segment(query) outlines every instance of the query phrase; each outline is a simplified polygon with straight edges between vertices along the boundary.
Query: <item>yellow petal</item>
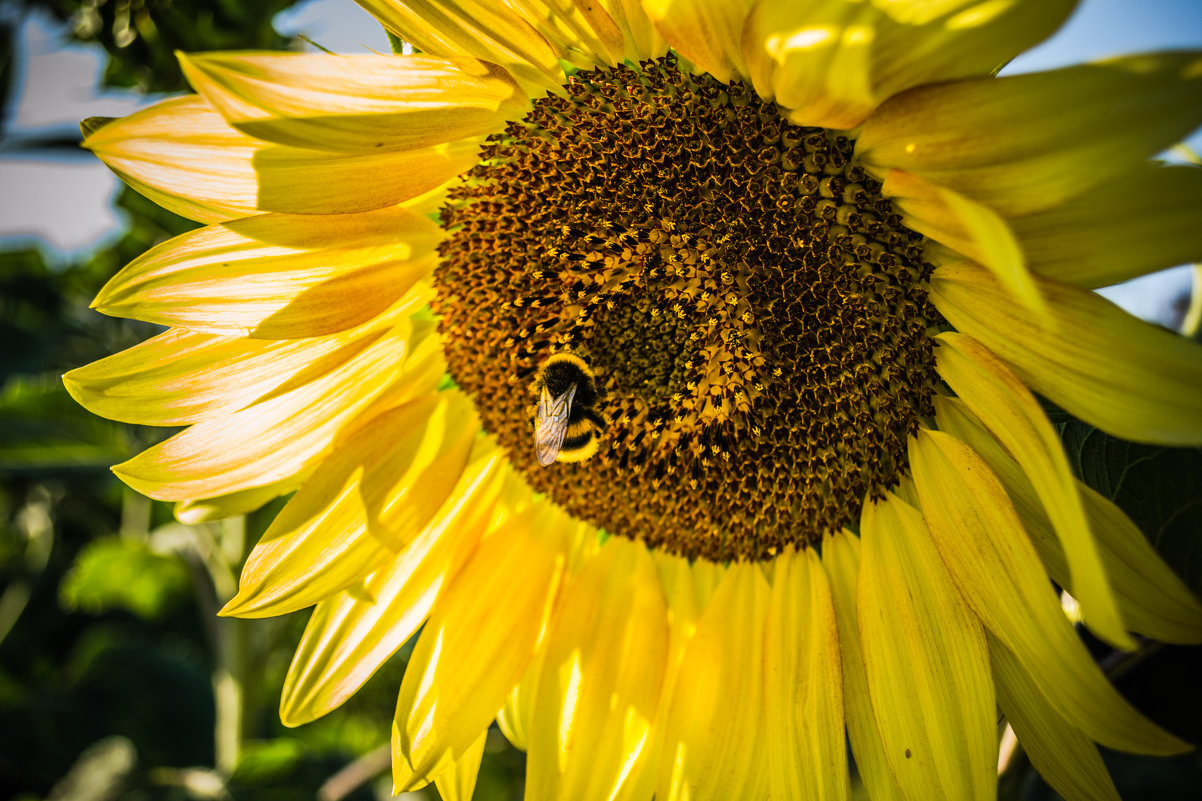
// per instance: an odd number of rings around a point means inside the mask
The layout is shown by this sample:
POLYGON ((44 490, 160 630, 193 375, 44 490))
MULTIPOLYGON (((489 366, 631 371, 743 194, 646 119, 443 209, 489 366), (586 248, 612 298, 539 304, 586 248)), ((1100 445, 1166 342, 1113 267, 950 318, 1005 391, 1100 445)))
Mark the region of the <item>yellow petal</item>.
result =
POLYGON ((679 668, 665 721, 665 746, 660 758, 659 788, 655 796, 666 801, 760 798, 766 788, 763 722, 763 635, 770 589, 758 565, 739 562, 728 568, 700 619, 679 668))
POLYGON ((448 768, 438 775, 434 780, 442 801, 471 801, 484 751, 488 732, 486 731, 479 736, 474 744, 448 768))
POLYGON ((997 2, 993 0, 893 0, 881 6, 886 19, 876 25, 873 59, 874 90, 877 97, 887 98, 913 87, 981 75, 990 75, 1017 55, 1055 32, 1075 8, 1078 0, 1018 0, 1014 2, 997 2))
POLYGON ((1186 136, 1202 122, 1202 59, 1197 52, 1176 52, 1133 56, 1090 65, 1012 77, 971 79, 915 88, 885 102, 865 124, 856 151, 866 164, 882 175, 898 167, 956 191, 1011 217, 1050 208, 1136 166, 1186 136), (1105 98, 1106 102, 1080 103, 1082 97, 1105 98))
POLYGON ((294 726, 314 720, 342 704, 423 624, 441 588, 452 578, 477 545, 493 517, 493 504, 499 489, 501 454, 492 443, 481 445, 441 510, 413 542, 366 580, 360 591, 344 591, 319 603, 310 618, 287 675, 281 697, 280 716, 285 725, 294 726))
POLYGON ((651 554, 667 603, 668 614, 667 619, 668 647, 659 706, 652 731, 652 738, 643 761, 645 782, 632 787, 627 798, 649 798, 654 792, 659 776, 660 760, 665 748, 668 732, 665 722, 668 718, 672 693, 681 674, 681 667, 688 646, 696 632, 698 623, 725 570, 722 566, 702 560, 690 563, 688 559, 653 550, 651 554))
POLYGON ((644 784, 653 723, 659 703, 668 646, 666 603, 654 565, 642 544, 611 537, 583 568, 558 605, 551 626, 535 698, 525 792, 528 799, 572 798, 582 801, 640 797, 632 791, 644 784))
POLYGON ((399 207, 360 214, 336 215, 263 215, 197 229, 158 245, 130 263, 105 285, 92 305, 106 314, 234 336, 276 339, 322 336, 359 325, 383 313, 431 271, 435 260, 434 248, 443 237, 439 228, 428 219, 399 207))
POLYGON ((371 331, 298 341, 271 341, 224 337, 174 328, 126 350, 65 374, 64 383, 72 397, 95 414, 129 423, 164 426, 189 424, 227 415, 253 403, 308 365, 324 362, 358 336, 369 336, 371 331))
POLYGON ((844 801, 851 796, 844 736, 843 685, 837 627, 830 583, 815 552, 808 548, 799 553, 788 552, 775 560, 772 593, 768 608, 764 646, 764 684, 770 797, 844 801))
POLYGON ((188 525, 195 525, 248 514, 260 508, 269 502, 292 491, 308 478, 308 474, 302 474, 292 479, 267 486, 211 498, 179 502, 175 505, 174 514, 177 520, 188 525))
POLYGON ((667 45, 654 26, 644 10, 641 0, 601 0, 601 5, 607 9, 610 16, 623 34, 626 45, 625 58, 636 63, 663 56, 667 51, 667 45))
MULTIPOLYGON (((546 652, 546 641, 544 637, 540 642, 529 665, 518 684, 514 686, 506 698, 505 703, 497 715, 497 723, 504 736, 517 748, 524 751, 528 749, 529 733, 532 729, 533 709, 542 665, 546 652)), ((506 473, 498 506, 500 513, 496 525, 502 525, 509 516, 520 513, 530 507, 533 494, 519 474, 511 470, 506 473)), ((571 574, 569 569, 564 575, 571 574)), ((569 554, 569 563, 573 560, 569 554)))
MULTIPOLYGON (((419 284, 379 319, 354 329, 328 336, 293 340, 257 340, 174 329, 121 352, 67 373, 63 378, 67 390, 81 405, 106 418, 143 425, 174 426, 201 422, 229 415, 270 397, 287 386, 310 381, 344 363, 365 345, 378 337, 380 327, 402 319, 428 302, 427 290, 419 284)), ((423 337, 427 327, 420 324, 413 327, 414 358, 426 356, 423 337)))
POLYGON ((1015 657, 996 638, 989 636, 989 650, 997 691, 999 704, 1032 763, 1049 785, 1068 801, 1119 801, 1119 797, 1094 743, 1055 711, 1044 694, 1026 673, 1015 657))
POLYGON ((485 729, 527 667, 555 603, 568 556, 570 521, 548 503, 540 503, 509 519, 502 529, 485 540, 439 597, 408 664, 398 699, 394 762, 409 765, 418 781, 430 777, 464 752, 485 729))
POLYGON ((309 606, 344 589, 394 560, 396 552, 413 542, 438 509, 463 470, 475 418, 469 404, 452 393, 441 393, 442 397, 428 397, 379 416, 353 434, 324 461, 273 522, 246 561, 238 595, 226 605, 222 614, 255 617, 281 614, 309 606))
POLYGON ((703 71, 708 72, 720 81, 727 82, 745 73, 741 39, 744 24, 754 0, 733 0, 729 2, 710 2, 706 0, 644 0, 643 5, 647 14, 671 47, 703 71))
MULTIPOLYGON (((1190 644, 1202 643, 1202 605, 1184 583, 1163 561, 1128 516, 1112 502, 1079 481, 1076 485, 1106 573, 1119 606, 1120 615, 1127 628, 1161 641, 1190 644)), ((1050 578, 1076 596, 1064 553, 1035 489, 1022 469, 1002 448, 959 400, 936 396, 935 403, 938 427, 972 447, 990 467, 1004 486, 1035 546, 1050 578)), ((1086 624, 1090 624, 1089 609, 1082 609, 1086 624)))
POLYGON ((889 765, 871 704, 860 639, 860 630, 856 605, 856 591, 860 568, 860 540, 853 534, 845 530, 822 541, 822 560, 830 580, 832 598, 837 621, 843 680, 843 693, 847 731, 858 771, 870 798, 874 801, 900 801, 903 796, 889 765))
POLYGON ((913 87, 967 77, 989 75, 1019 53, 1056 30, 1075 4, 1075 0, 996 2, 989 0, 892 0, 888 3, 856 3, 834 0, 800 3, 784 3, 762 0, 754 5, 742 34, 748 74, 761 97, 778 100, 795 123, 847 130, 859 126, 882 101, 913 87))
POLYGON ((970 335, 1007 363, 1025 384, 1079 418, 1118 437, 1141 442, 1176 445, 1200 445, 1202 439, 1202 346, 1135 318, 1094 293, 1036 277, 1039 292, 1047 300, 1050 326, 1045 328, 1029 310, 1015 304, 989 272, 970 264, 937 267, 931 280, 931 297, 937 309, 959 330, 970 335))
POLYGON ((1012 651, 1059 713, 1089 737, 1112 748, 1139 753, 1179 753, 1187 745, 1145 719, 1119 695, 1100 672, 1062 612, 1056 595, 1004 489, 982 459, 970 448, 946 433, 924 430, 911 442, 910 461, 929 528, 954 582, 987 628, 1012 651))
POLYGON ((627 48, 623 33, 608 12, 600 3, 587 0, 510 0, 513 7, 527 20, 535 24, 541 33, 555 43, 569 61, 586 67, 609 66, 622 63, 627 48))
POLYGON ((408 324, 380 329, 331 355, 311 374, 292 375, 292 381, 250 406, 230 414, 201 422, 113 468, 121 479, 144 494, 160 500, 180 500, 218 496, 284 481, 315 464, 337 433, 391 387, 379 377, 390 374, 397 383, 409 376, 397 374, 409 350, 408 324))
POLYGON ((509 7, 487 0, 357 0, 389 30, 420 52, 446 58, 472 58, 501 65, 511 72, 528 95, 535 97, 563 83, 563 73, 558 60, 558 53, 538 30, 509 7))
POLYGON ((520 681, 512 688, 496 718, 498 727, 509 742, 520 751, 529 751, 529 738, 532 727, 534 704, 546 648, 539 646, 520 681))
POLYGON ((773 99, 788 111, 787 118, 798 124, 843 129, 857 127, 876 106, 871 87, 871 54, 876 26, 882 22, 882 13, 874 4, 838 2, 784 3, 762 0, 754 4, 742 33, 742 43, 747 69, 757 93, 765 99, 773 99))
POLYGON ((1137 645, 1124 628, 1073 475, 1059 438, 1036 399, 1004 364, 978 342, 965 334, 946 332, 937 337, 936 363, 939 374, 1018 462, 1034 487, 1068 557, 1074 595, 1088 612, 1091 629, 1112 645, 1132 651, 1137 645))
POLYGON ((1036 314, 1045 314, 1046 306, 1027 267, 1024 253, 1007 222, 990 209, 957 193, 900 170, 892 170, 882 186, 882 194, 893 199, 907 226, 920 233, 954 249, 989 269, 1015 300, 1036 314))
POLYGON ((1114 284, 1172 266, 1202 260, 1202 227, 1197 224, 1202 215, 1202 170, 1195 166, 1166 166, 1147 163, 1061 205, 1039 213, 1012 220, 1010 224, 1032 270, 1047 277, 1089 289, 1114 284))
POLYGON ((164 208, 203 223, 217 222, 264 212, 303 214, 345 214, 385 208, 416 197, 435 188, 471 167, 477 159, 478 137, 412 150, 341 154, 264 143, 230 128, 223 118, 199 97, 184 97, 165 101, 98 129, 83 142, 125 182, 164 208))
POLYGON ((866 503, 861 521, 863 551, 857 595, 862 650, 869 694, 888 763, 906 799, 965 799, 992 800, 996 794, 996 738, 993 687, 983 629, 951 582, 917 510, 890 494, 885 500, 866 503))
POLYGON ((456 62, 430 56, 340 55, 258 52, 222 52, 179 56, 188 81, 236 130, 267 142, 326 151, 371 151, 379 149, 412 149, 500 131, 509 117, 521 117, 528 105, 525 95, 502 68, 472 60, 456 62))

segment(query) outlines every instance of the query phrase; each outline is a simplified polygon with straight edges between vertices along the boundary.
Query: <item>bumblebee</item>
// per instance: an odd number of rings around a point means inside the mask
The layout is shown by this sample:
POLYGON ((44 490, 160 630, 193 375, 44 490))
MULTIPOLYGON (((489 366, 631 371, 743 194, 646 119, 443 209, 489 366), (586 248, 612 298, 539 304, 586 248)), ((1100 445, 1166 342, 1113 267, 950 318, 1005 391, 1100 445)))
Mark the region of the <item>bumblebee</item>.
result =
POLYGON ((549 357, 538 370, 534 387, 538 400, 534 415, 534 429, 535 447, 539 463, 545 467, 556 461, 577 462, 586 460, 597 452, 599 445, 598 436, 606 426, 606 420, 593 409, 599 398, 594 372, 583 359, 571 353, 556 353, 549 357))

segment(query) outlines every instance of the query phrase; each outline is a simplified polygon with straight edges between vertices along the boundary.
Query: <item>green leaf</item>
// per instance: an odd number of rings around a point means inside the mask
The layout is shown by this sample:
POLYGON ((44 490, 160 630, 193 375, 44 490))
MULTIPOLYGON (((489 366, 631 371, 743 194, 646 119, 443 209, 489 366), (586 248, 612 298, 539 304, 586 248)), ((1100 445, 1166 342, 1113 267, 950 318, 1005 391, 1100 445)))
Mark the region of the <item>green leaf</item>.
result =
POLYGON ((132 450, 128 427, 99 418, 86 411, 72 400, 57 377, 10 380, 0 393, 0 471, 53 470, 67 468, 106 468, 129 457, 132 450))
POLYGON ((1164 559, 1196 594, 1202 595, 1202 450, 1191 448, 1173 448, 1133 443, 1118 439, 1062 413, 1053 413, 1051 417, 1058 427, 1072 468, 1086 484, 1113 501, 1129 515, 1164 559))
POLYGON ((179 558, 155 553, 144 543, 126 539, 106 538, 91 542, 81 552, 60 586, 60 600, 67 609, 99 614, 115 608, 124 608, 147 620, 161 617, 188 593, 190 581, 188 569, 179 558))

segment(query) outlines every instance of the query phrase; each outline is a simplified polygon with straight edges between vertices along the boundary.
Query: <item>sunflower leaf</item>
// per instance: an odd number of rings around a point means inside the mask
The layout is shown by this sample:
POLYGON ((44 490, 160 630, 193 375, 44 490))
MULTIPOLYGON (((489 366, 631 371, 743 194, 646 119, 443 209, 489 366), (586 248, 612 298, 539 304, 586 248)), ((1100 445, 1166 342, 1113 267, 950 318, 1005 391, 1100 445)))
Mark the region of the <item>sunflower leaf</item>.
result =
POLYGON ((1202 540, 1196 534, 1202 527, 1202 449, 1165 447, 1133 443, 1113 437, 1064 413, 1051 415, 1059 432, 1073 470, 1086 484, 1117 504, 1136 524, 1163 558, 1196 594, 1202 594, 1202 540))

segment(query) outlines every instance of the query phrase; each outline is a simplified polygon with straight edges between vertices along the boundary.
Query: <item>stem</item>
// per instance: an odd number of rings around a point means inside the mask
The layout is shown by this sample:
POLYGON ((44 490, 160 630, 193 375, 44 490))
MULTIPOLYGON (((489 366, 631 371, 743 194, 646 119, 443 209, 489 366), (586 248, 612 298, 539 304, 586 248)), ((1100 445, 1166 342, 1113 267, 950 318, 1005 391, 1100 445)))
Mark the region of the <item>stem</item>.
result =
POLYGON ((347 765, 332 776, 317 791, 317 801, 340 801, 352 793, 362 785, 370 781, 387 770, 391 761, 391 743, 385 744, 364 755, 347 765))
POLYGON ((212 679, 216 710, 215 742, 217 770, 226 778, 232 774, 238 763, 242 738, 243 720, 243 691, 239 678, 240 668, 244 663, 245 641, 243 636, 244 622, 229 618, 217 618, 217 645, 212 679))

